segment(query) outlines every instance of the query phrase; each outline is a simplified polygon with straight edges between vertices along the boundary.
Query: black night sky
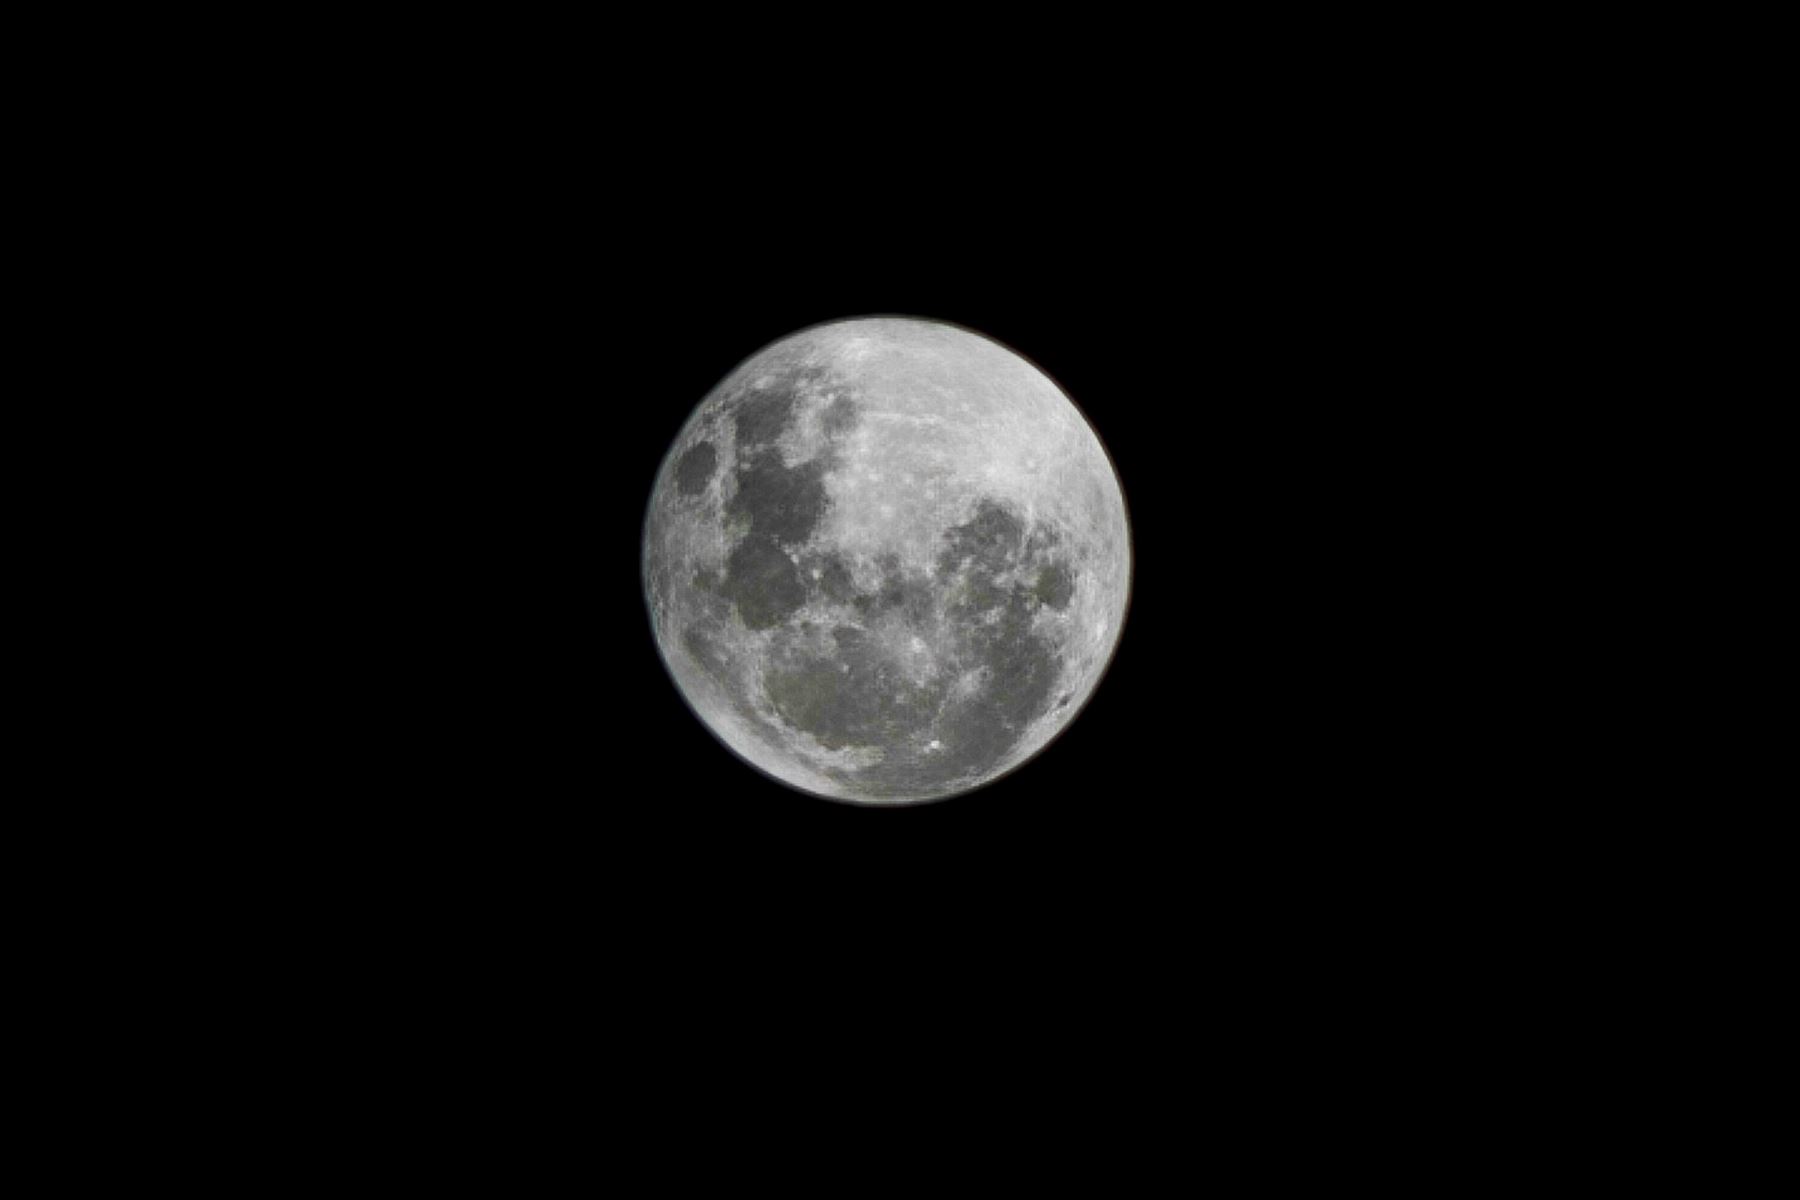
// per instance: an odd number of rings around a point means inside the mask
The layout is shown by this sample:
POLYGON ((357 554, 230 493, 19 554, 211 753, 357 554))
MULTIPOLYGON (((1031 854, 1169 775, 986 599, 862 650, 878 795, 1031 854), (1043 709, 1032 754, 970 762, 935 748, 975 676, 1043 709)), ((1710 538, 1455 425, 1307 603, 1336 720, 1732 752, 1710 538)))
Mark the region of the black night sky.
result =
POLYGON ((1221 134, 1188 157, 1154 141, 999 135, 895 158, 779 154, 645 134, 584 160, 514 140, 495 148, 499 171, 440 218, 421 210, 361 303, 396 360, 428 367, 391 401, 371 436, 410 468, 383 554, 440 574, 393 623, 413 705, 394 719, 421 782, 365 825, 377 846, 427 842, 420 869, 526 906, 562 937, 581 913, 625 940, 759 944, 801 930, 814 947, 909 936, 966 953, 1019 940, 1115 939, 1120 953, 1174 952, 1194 921, 1265 926, 1290 906, 1326 917, 1346 897, 1396 904, 1475 863, 1491 797, 1508 783, 1486 719, 1456 699, 1490 664, 1506 631, 1463 614, 1495 585, 1463 551, 1486 543, 1486 515, 1459 493, 1499 378, 1444 277, 1482 269, 1474 251, 1366 190, 1339 188, 1345 161, 1272 157, 1265 142, 1221 134), (1078 403, 1115 462, 1132 522, 1135 572, 1129 613, 1111 668, 1079 718, 1037 758, 975 794, 903 809, 856 808, 795 793, 742 764, 688 711, 652 646, 638 571, 642 520, 657 465, 692 408, 739 361, 811 323, 871 313, 937 317, 989 335, 1035 361, 1078 403))

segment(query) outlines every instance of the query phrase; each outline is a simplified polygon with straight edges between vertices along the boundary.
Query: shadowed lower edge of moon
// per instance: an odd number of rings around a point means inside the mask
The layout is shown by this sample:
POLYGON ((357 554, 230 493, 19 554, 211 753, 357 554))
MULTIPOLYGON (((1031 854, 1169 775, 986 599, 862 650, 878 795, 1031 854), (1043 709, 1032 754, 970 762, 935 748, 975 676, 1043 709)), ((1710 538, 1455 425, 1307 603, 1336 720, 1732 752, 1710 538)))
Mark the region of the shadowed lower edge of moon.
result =
MULTIPOLYGON (((908 564, 888 563, 878 586, 859 592, 844 583, 833 547, 813 536, 824 506, 820 476, 831 466, 829 455, 790 466, 771 453, 775 440, 791 426, 796 380, 785 380, 759 404, 740 405, 731 413, 738 437, 735 493, 719 503, 744 531, 721 578, 708 579, 715 594, 687 607, 657 609, 657 579, 668 595, 670 503, 702 496, 721 466, 718 448, 694 437, 696 424, 752 363, 766 363, 809 331, 776 341, 733 370, 692 414, 659 468, 644 522, 642 565, 652 638, 685 703, 715 738, 755 771, 807 796, 864 807, 900 807, 934 803, 982 790, 1031 762, 1062 735, 1091 701, 1116 652, 1131 598, 1134 558, 1130 526, 1115 466, 1084 417, 1084 429, 1107 466, 1110 502, 1118 506, 1124 564, 1106 643, 1078 679, 1062 679, 1069 646, 1033 643, 1029 619, 1037 607, 1067 605, 1072 561, 1043 550, 1047 535, 998 499, 974 493, 970 519, 940 531, 939 571, 961 583, 952 601, 908 564), (947 685, 898 688, 869 641, 865 620, 885 618, 890 609, 911 613, 912 631, 928 612, 937 615, 936 636, 978 671, 998 664, 1010 671, 1012 708, 954 702, 947 685), (778 668, 763 683, 767 713, 746 692, 747 678, 733 676, 729 642, 708 660, 706 606, 724 603, 762 637, 778 668), (781 566, 797 554, 812 557, 815 580, 840 582, 830 597, 856 623, 823 630, 785 624, 827 584, 788 578, 781 566), (677 671, 672 656, 683 653, 711 677, 712 699, 726 702, 771 762, 762 762, 732 739, 677 671), (829 749, 880 748, 872 763, 857 771, 821 767, 801 746, 802 738, 829 749), (903 743, 931 732, 950 733, 929 742, 937 760, 923 760, 903 743), (823 636, 835 642, 830 653, 809 655, 796 644, 823 636), (1037 553, 1035 574, 1017 572, 1029 544, 1037 553), (824 780, 835 786, 808 786, 780 769, 824 780), (959 763, 965 768, 949 775, 920 769, 959 763), (1010 572, 1008 586, 996 587, 996 575, 1010 572)), ((824 422, 828 435, 842 435, 856 420, 854 408, 835 403, 824 422)))

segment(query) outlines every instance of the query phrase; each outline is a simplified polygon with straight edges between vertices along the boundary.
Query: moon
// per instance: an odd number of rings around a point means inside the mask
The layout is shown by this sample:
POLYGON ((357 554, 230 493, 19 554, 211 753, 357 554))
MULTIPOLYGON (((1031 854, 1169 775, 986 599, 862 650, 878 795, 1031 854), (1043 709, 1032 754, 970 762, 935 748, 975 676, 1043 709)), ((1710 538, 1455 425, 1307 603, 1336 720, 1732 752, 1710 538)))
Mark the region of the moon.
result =
POLYGON ((840 321, 804 330, 770 344, 730 372, 695 408, 662 463, 648 503, 641 566, 652 634, 677 688, 707 728, 747 763, 795 790, 853 804, 904 804, 945 799, 981 787, 1029 760, 1065 728, 1094 691, 1117 645, 1128 605, 1132 567, 1129 525, 1118 476, 1092 427, 1058 386, 1036 366, 999 343, 957 326, 915 318, 884 317, 840 321))

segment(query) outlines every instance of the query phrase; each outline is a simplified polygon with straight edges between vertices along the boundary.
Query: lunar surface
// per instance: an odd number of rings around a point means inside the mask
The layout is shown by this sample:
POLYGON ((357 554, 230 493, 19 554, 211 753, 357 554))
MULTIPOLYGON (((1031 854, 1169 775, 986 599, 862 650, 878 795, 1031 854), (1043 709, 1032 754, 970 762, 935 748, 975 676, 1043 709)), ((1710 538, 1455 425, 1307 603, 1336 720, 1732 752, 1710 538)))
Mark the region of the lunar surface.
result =
POLYGON ((1046 374, 1005 347, 958 327, 915 319, 874 317, 813 327, 770 345, 732 371, 696 408, 661 466, 647 512, 642 562, 653 635, 678 688, 707 727, 749 764, 800 791, 857 804, 895 804, 941 799, 977 788, 1027 761, 1067 725, 1096 687, 1119 637, 1128 599, 1132 554, 1123 497, 1109 458, 1086 420, 1046 374))

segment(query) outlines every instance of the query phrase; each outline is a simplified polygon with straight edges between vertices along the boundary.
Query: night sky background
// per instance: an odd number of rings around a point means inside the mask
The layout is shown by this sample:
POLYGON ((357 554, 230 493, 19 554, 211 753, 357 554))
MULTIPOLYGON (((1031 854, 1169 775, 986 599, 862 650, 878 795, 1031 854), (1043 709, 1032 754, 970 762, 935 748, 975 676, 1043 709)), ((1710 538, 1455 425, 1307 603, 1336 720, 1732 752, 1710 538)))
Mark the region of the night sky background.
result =
POLYGON ((732 119, 466 124, 437 152, 371 161, 397 181, 342 243, 315 228, 290 253, 323 275, 353 246, 356 283, 329 312, 333 348, 368 351, 337 404, 361 477, 385 480, 380 517, 355 516, 368 583, 331 601, 366 622, 351 749, 380 755, 315 821, 354 910, 420 915, 412 933, 564 972, 583 995, 599 975, 640 1005, 705 1015, 719 999, 808 988, 854 1019, 901 1020, 987 978, 1153 1005, 1193 970, 1306 970, 1311 978, 1362 976, 1458 943, 1514 894, 1485 886, 1521 833, 1545 819, 1505 746, 1535 731, 1497 683, 1518 638, 1503 614, 1545 603, 1493 565, 1512 551, 1496 522, 1518 491, 1476 485, 1511 425, 1528 418, 1483 281, 1501 272, 1510 227, 1457 208, 1453 159, 1340 127, 1335 108, 1272 98, 1199 124, 1169 105, 1136 117, 1077 105, 949 127, 922 113, 852 109, 796 138, 732 119), (1136 576, 1113 665, 1083 712, 1047 750, 994 785, 945 802, 886 810, 833 803, 789 791, 734 758, 685 706, 652 645, 639 576, 641 520, 659 462, 694 405, 737 363, 775 339, 820 321, 888 312, 948 320, 995 338, 1039 364, 1080 406, 1115 462, 1132 522, 1136 576))
MULTIPOLYGON (((214 1093, 256 1123, 266 1115, 233 1080, 293 1093, 303 1140, 385 1139, 408 1118, 433 1136, 404 1162, 459 1165, 497 1109, 613 1171, 616 1148, 660 1137, 659 1174, 701 1159, 749 1170, 712 1132, 775 1116, 765 1155, 810 1163, 824 1115, 887 1139, 863 1173, 960 1134, 1055 1170, 1089 1142, 1106 1182, 1159 1146, 1190 1173, 1250 1126, 1260 1173, 1305 1157, 1342 1179, 1354 1152, 1409 1154, 1467 1119, 1445 1095, 1526 1085, 1478 1170, 1533 1139, 1544 1096, 1604 1109, 1563 1079, 1615 1017, 1581 988, 1631 929, 1663 936, 1604 866, 1679 873, 1627 844, 1641 805, 1588 743, 1625 649, 1648 676, 1661 660, 1618 635, 1618 601, 1589 589, 1638 502, 1597 482, 1632 414, 1602 356, 1568 367, 1604 311, 1597 282, 1657 273, 1653 236, 1598 256, 1625 198, 1582 186, 1638 100, 1615 88, 1577 125, 1547 85, 1556 63, 1503 49, 1484 76, 1469 64, 1501 37, 1404 17, 1271 11, 1261 31, 1075 11, 1001 20, 872 9, 813 15, 672 13, 683 29, 650 31, 638 8, 504 22, 492 12, 408 14, 190 42, 209 73, 128 48, 156 78, 94 119, 131 152, 69 138, 68 155, 108 166, 87 200, 102 269, 67 282, 120 314, 142 344, 91 348, 130 376, 117 418, 68 385, 54 403, 126 450, 192 517, 121 510, 141 549, 97 601, 163 657, 109 704, 176 718, 130 747, 96 736, 86 756, 128 768, 111 812, 73 792, 60 807, 131 868, 93 926, 136 957, 69 937, 68 956, 105 965, 92 1022, 170 1057, 140 1080, 153 1103, 190 1077, 184 1029, 202 1029, 235 1071, 214 1093), (747 355, 809 324, 875 313, 945 319, 994 338, 1038 364, 1080 407, 1116 464, 1133 532, 1134 589, 1114 662, 1081 714, 1038 757, 981 791, 920 807, 856 807, 793 793, 737 760, 686 707, 652 645, 640 574, 642 518, 659 462, 694 405, 747 355), (190 610, 219 665, 193 666, 187 635, 136 615, 144 592, 190 610), (1289 1115, 1312 1107, 1325 1125, 1379 1124, 1324 1151, 1289 1115), (1035 1145, 998 1137, 1017 1092, 1035 1145), (1399 1119, 1368 1099, 1384 1083, 1417 1102, 1399 1119), (187 457, 138 452, 138 428, 179 444, 187 457), (191 524, 204 565, 163 553, 191 524)), ((27 895, 34 929, 87 885, 75 875, 27 895)), ((1595 61, 1632 56, 1609 29, 1595 61)), ((540 1153, 507 1155, 509 1182, 540 1153)))

